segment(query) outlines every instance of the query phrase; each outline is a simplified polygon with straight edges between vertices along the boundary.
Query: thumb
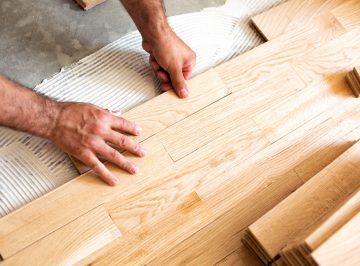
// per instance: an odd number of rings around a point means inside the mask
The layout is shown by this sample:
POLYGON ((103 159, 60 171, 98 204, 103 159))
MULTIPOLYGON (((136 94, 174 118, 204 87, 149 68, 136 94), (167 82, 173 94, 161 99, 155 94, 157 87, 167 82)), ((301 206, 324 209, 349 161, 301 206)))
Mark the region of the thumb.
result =
POLYGON ((181 68, 180 67, 170 70, 169 72, 170 76, 172 85, 177 95, 181 98, 185 98, 189 95, 189 91, 181 68))

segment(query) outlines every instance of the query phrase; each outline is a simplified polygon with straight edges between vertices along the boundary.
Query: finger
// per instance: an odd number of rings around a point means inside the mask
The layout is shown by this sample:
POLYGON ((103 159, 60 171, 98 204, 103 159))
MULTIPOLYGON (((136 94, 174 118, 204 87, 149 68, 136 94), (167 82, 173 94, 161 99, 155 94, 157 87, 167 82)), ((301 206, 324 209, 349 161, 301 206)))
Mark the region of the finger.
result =
POLYGON ((189 80, 191 76, 191 73, 193 72, 189 71, 183 71, 184 78, 187 80, 189 80))
POLYGON ((157 76, 160 80, 161 82, 166 83, 170 82, 170 79, 168 75, 165 71, 161 70, 160 70, 156 72, 157 76))
POLYGON ((140 157, 146 156, 145 155, 145 151, 143 147, 135 141, 130 138, 119 133, 113 130, 105 140, 110 143, 115 145, 128 151, 140 157))
POLYGON ((186 98, 189 94, 185 80, 183 75, 182 70, 180 67, 176 67, 172 69, 169 69, 169 72, 171 80, 172 85, 175 90, 175 91, 180 98, 186 98))
POLYGON ((161 67, 160 66, 152 55, 151 55, 149 59, 149 62, 152 68, 155 73, 160 70, 161 67))
POLYGON ((84 156, 76 157, 92 169, 96 175, 97 175, 110 186, 114 186, 118 184, 119 181, 116 176, 109 171, 105 166, 96 156, 93 152, 89 151, 88 152, 83 155, 84 156))
POLYGON ((161 86, 163 91, 165 92, 173 89, 172 85, 170 84, 172 83, 163 83, 161 86))
POLYGON ((104 158, 120 167, 122 169, 132 174, 136 174, 139 170, 137 166, 133 163, 127 159, 119 152, 113 148, 108 145, 104 142, 104 143, 105 144, 98 148, 97 153, 104 157, 104 158))
POLYGON ((183 74, 185 79, 188 80, 190 77, 192 72, 195 65, 195 63, 190 64, 188 65, 183 67, 183 74))
POLYGON ((121 117, 113 116, 112 124, 111 128, 122 132, 127 133, 134 135, 140 135, 142 131, 141 127, 132 122, 129 121, 121 117))

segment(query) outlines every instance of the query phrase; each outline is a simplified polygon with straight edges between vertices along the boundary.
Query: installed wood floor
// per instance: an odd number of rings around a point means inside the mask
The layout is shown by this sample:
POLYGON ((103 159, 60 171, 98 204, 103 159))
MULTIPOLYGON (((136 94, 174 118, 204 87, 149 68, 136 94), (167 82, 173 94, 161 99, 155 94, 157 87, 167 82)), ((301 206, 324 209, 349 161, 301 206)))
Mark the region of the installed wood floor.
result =
MULTIPOLYGON (((38 264, 151 265, 258 265, 262 263, 240 242, 246 228, 323 169, 353 145, 360 138, 360 103, 344 80, 347 72, 360 65, 360 17, 353 13, 359 1, 309 1, 288 1, 286 8, 293 10, 291 4, 298 9, 284 15, 279 8, 260 19, 254 18, 257 27, 270 41, 224 64, 198 76, 190 81, 191 97, 181 101, 171 92, 167 92, 128 112, 124 116, 139 123, 145 131, 137 140, 142 142, 148 152, 147 158, 135 158, 127 153, 141 168, 141 172, 133 177, 111 164, 106 164, 121 181, 116 188, 107 186, 90 172, 86 173, 0 220, 0 252, 4 265, 38 264), (300 23, 307 19, 308 9, 312 10, 310 23, 300 23)), ((319 251, 319 260, 323 258, 319 251)))

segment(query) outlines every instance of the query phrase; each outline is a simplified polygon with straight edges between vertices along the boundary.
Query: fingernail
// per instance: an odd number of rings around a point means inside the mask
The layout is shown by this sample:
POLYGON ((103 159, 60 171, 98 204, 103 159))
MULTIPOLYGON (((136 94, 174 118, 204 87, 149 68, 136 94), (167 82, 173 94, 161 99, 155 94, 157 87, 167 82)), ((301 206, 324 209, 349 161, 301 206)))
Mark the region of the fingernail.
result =
POLYGON ((138 126, 135 128, 136 135, 140 135, 142 132, 142 128, 138 126))
POLYGON ((179 93, 180 97, 184 98, 188 96, 189 92, 187 88, 184 88, 180 90, 179 93))
POLYGON ((119 180, 115 178, 112 179, 112 184, 110 185, 115 186, 119 183, 119 180))
POLYGON ((142 157, 145 156, 146 152, 146 150, 142 147, 140 146, 138 149, 138 155, 142 157))
POLYGON ((139 168, 135 165, 132 165, 130 169, 130 172, 133 174, 135 174, 139 172, 139 168))

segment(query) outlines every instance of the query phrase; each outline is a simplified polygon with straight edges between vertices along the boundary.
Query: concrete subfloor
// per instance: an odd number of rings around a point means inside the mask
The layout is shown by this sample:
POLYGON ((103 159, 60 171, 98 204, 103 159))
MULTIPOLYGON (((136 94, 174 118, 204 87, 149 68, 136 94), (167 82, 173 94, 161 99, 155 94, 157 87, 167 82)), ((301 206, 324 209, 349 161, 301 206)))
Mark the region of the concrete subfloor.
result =
MULTIPOLYGON (((0 0, 0 73, 22 84, 31 88, 38 84, 44 79, 59 71, 61 67, 69 65, 90 54, 113 41, 136 29, 134 25, 119 0, 108 0, 104 3, 88 11, 84 11, 72 0, 43 0, 39 1, 19 0, 0 0)), ((168 16, 197 11, 210 6, 217 6, 223 4, 226 0, 187 0, 183 1, 173 0, 164 0, 168 16)))

